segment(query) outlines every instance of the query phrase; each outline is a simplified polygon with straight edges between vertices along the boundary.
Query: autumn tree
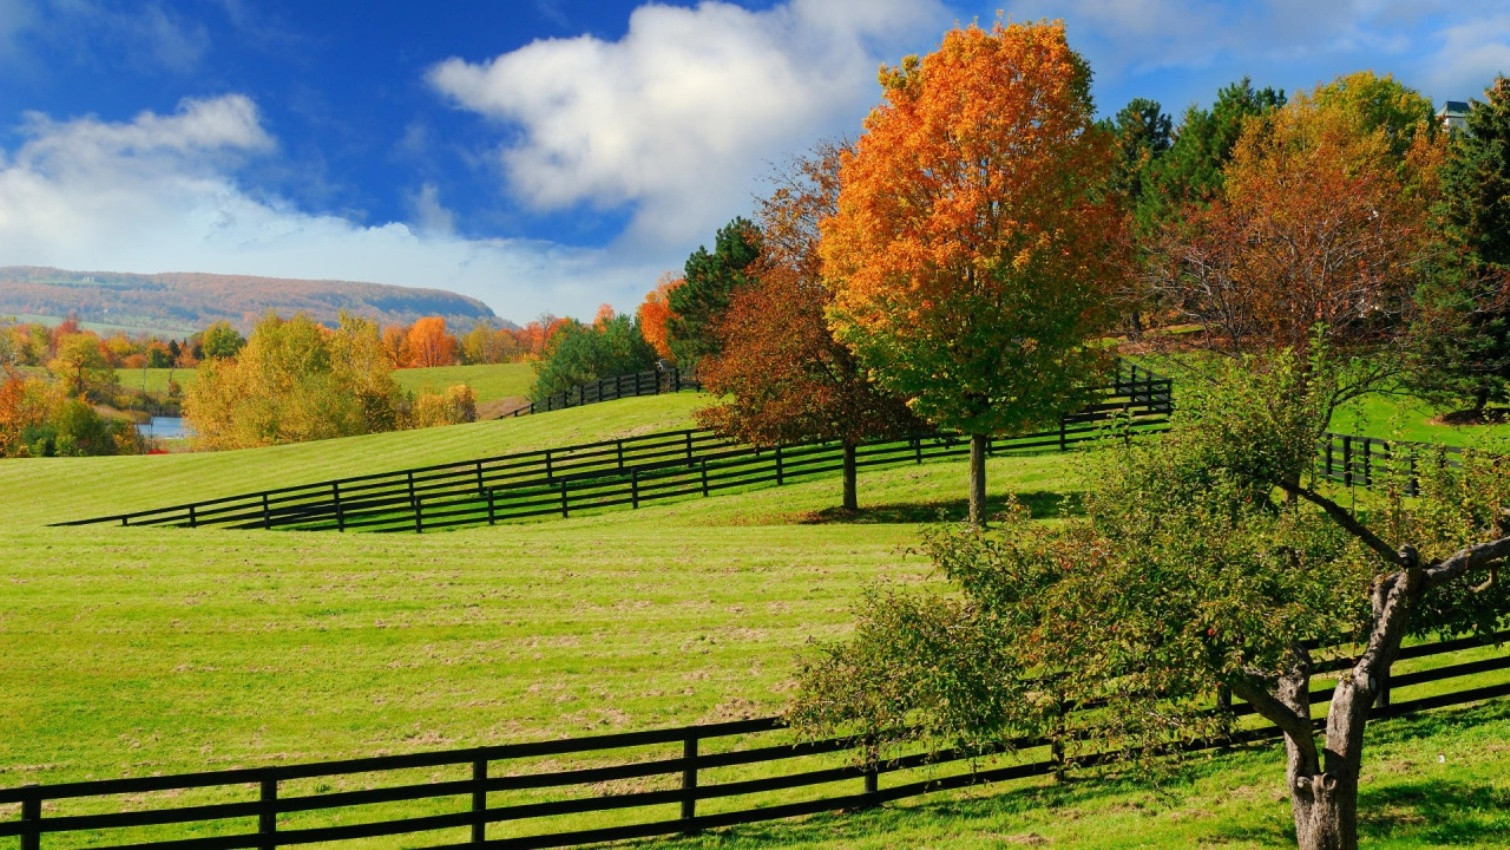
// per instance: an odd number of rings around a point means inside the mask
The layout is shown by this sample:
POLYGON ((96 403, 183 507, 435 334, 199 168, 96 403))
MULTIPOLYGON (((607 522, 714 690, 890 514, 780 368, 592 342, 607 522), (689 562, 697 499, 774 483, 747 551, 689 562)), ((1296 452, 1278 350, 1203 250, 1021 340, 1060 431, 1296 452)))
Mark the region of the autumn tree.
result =
POLYGON ((444 318, 431 316, 418 319, 409 327, 403 342, 404 366, 412 368, 421 368, 454 365, 456 361, 457 343, 456 338, 448 332, 444 318))
POLYGON ((519 358, 523 353, 520 343, 515 333, 506 328, 496 328, 485 321, 478 321, 458 342, 462 362, 470 364, 492 364, 508 362, 519 358))
POLYGON ((204 330, 200 344, 203 356, 210 359, 222 359, 235 357, 246 343, 245 339, 229 322, 222 321, 211 324, 204 330))
POLYGON ((684 283, 684 279, 672 272, 666 272, 661 276, 656 285, 646 296, 636 313, 636 319, 643 335, 662 360, 673 360, 673 355, 669 343, 669 324, 673 314, 670 305, 670 293, 684 283))
POLYGON ((1089 68, 1066 43, 1062 24, 998 24, 988 31, 974 26, 949 32, 936 52, 881 72, 886 101, 870 114, 853 153, 844 155, 837 212, 822 224, 823 275, 836 294, 829 318, 836 334, 888 391, 910 399, 914 412, 935 425, 971 435, 970 518, 984 521, 986 444, 989 436, 1023 433, 1050 424, 1079 406, 1105 355, 1085 342, 1109 324, 1108 299, 1125 267, 1119 214, 1103 186, 1117 156, 1110 139, 1092 121, 1089 68))
POLYGON ((1148 234, 1169 221, 1179 217, 1192 205, 1203 207, 1220 193, 1224 182, 1223 174, 1238 141, 1248 125, 1274 112, 1286 103, 1285 92, 1268 87, 1255 89, 1250 79, 1246 77, 1220 89, 1210 109, 1192 106, 1185 112, 1167 150, 1153 158, 1145 172, 1136 197, 1134 216, 1140 234, 1148 234))
POLYGON ((48 368, 60 383, 65 393, 71 396, 86 396, 103 402, 117 385, 115 371, 109 361, 106 350, 101 341, 95 334, 87 332, 74 332, 61 335, 56 342, 56 355, 48 364, 48 368))
POLYGON ((402 427, 405 398, 391 374, 392 367, 375 322, 343 314, 337 329, 327 329, 302 314, 286 321, 271 313, 257 323, 247 343, 235 360, 204 360, 184 400, 184 416, 195 433, 195 444, 210 449, 242 448, 369 433, 402 427))
POLYGON ((698 376, 707 391, 726 398, 722 404, 696 412, 700 424, 758 447, 805 441, 838 441, 843 447, 843 508, 858 510, 856 447, 867 439, 915 434, 923 429, 902 400, 873 383, 848 348, 835 340, 824 315, 833 298, 821 275, 819 220, 834 214, 839 187, 840 146, 830 144, 818 147, 812 156, 796 160, 777 178, 774 192, 759 203, 758 219, 763 238, 762 255, 746 269, 751 279, 735 291, 715 330, 719 351, 702 358, 698 376))
POLYGON ((1429 240, 1428 213, 1436 191, 1435 171, 1442 155, 1442 141, 1431 120, 1430 102, 1391 79, 1364 72, 1345 77, 1297 98, 1262 121, 1248 121, 1224 172, 1221 192, 1208 209, 1189 208, 1184 220, 1170 227, 1161 251, 1160 281, 1170 304, 1204 329, 1204 344, 1228 354, 1293 350, 1303 356, 1319 343, 1336 359, 1332 368, 1347 368, 1352 376, 1338 386, 1337 403, 1377 386, 1397 368, 1397 357, 1358 357, 1401 339, 1429 240))
POLYGON ((1418 316, 1413 341, 1411 378, 1415 388, 1438 403, 1467 403, 1473 415, 1481 416, 1488 401, 1510 402, 1510 200, 1510 79, 1501 76, 1485 91, 1485 100, 1471 103, 1465 132, 1453 134, 1441 172, 1442 190, 1435 224, 1441 243, 1431 274, 1417 295, 1418 316))
POLYGON ((1235 716, 1212 709, 1224 688, 1278 728, 1287 746, 1283 791, 1290 798, 1298 845, 1305 850, 1356 849, 1358 794, 1368 716, 1408 636, 1471 632, 1487 636, 1510 621, 1510 588, 1503 579, 1510 543, 1505 526, 1510 490, 1505 457, 1468 451, 1459 466, 1422 462, 1419 494, 1408 497, 1404 461, 1377 480, 1381 492, 1367 512, 1353 512, 1295 473, 1315 456, 1317 426, 1327 407, 1302 361, 1286 354, 1270 362, 1227 361, 1217 382, 1185 391, 1168 435, 1107 449, 1093 475, 1085 516, 1048 528, 1018 507, 997 533, 938 528, 925 536, 925 548, 952 586, 947 593, 893 591, 869 596, 853 637, 811 655, 792 717, 816 733, 869 733, 888 743, 905 734, 980 749, 1021 736, 1048 735, 1073 755, 1086 749, 1149 760, 1190 739, 1220 740, 1235 716), (1319 732, 1312 720, 1312 675, 1330 671, 1331 647, 1348 647, 1319 732), (1062 713, 1065 704, 1098 704, 1095 710, 1062 713))
POLYGON ((668 290, 667 301, 671 315, 667 321, 669 349, 679 367, 695 372, 700 358, 719 349, 714 327, 725 309, 734 290, 751 279, 746 268, 759 257, 761 242, 759 228, 740 216, 731 221, 718 231, 712 253, 702 245, 689 257, 684 267, 683 284, 668 290))

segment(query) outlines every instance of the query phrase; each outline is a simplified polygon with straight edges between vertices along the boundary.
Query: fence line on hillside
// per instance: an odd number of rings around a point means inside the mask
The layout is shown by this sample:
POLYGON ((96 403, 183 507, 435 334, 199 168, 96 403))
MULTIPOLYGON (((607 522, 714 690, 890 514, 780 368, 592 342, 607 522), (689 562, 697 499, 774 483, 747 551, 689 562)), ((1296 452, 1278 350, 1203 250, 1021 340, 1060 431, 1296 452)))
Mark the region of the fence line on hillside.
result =
POLYGON ((683 372, 674 367, 666 368, 604 378, 576 386, 572 389, 550 394, 543 398, 500 415, 499 419, 510 418, 626 398, 701 389, 701 384, 694 376, 683 372))
MULTIPOLYGON (((110 524, 249 529, 424 531, 627 506, 634 510, 647 502, 770 485, 779 486, 841 471, 844 449, 838 442, 794 444, 765 449, 736 444, 702 428, 493 457, 283 488, 140 511, 63 522, 56 525, 110 524)), ((1056 429, 988 443, 991 454, 1060 449, 1103 437, 1109 424, 1119 422, 1131 433, 1162 429, 1172 409, 1171 381, 1134 368, 1114 384, 1094 390, 1097 401, 1061 420, 1056 429)), ((857 447, 858 467, 887 466, 969 454, 968 439, 956 434, 936 434, 908 439, 875 441, 857 447)))
MULTIPOLYGON (((20 819, 0 823, 0 837, 19 837, 21 850, 42 850, 42 836, 68 834, 115 842, 114 830, 194 826, 193 838, 134 836, 130 847, 267 848, 434 832, 432 847, 556 847, 681 833, 835 810, 861 808, 941 790, 1059 773, 1070 766, 1093 766, 1113 759, 1111 752, 1091 749, 1066 759, 1062 749, 1038 738, 1023 738, 988 753, 921 749, 880 756, 872 741, 861 738, 793 739, 781 718, 768 718, 447 751, 113 780, 98 780, 0 789, 0 805, 20 806, 20 819), (234 802, 179 802, 184 791, 242 789, 234 802), (1013 765, 981 768, 975 759, 1011 749, 1024 759, 1013 765), (454 801, 432 811, 374 811, 381 804, 454 801), (314 780, 357 782, 366 776, 367 787, 352 789, 314 780), (147 807, 146 794, 165 794, 166 807, 147 807), (429 768, 431 777, 417 782, 403 772, 429 768), (587 760, 562 769, 558 760, 565 755, 587 760), (594 815, 599 821, 560 822, 573 815, 594 815), (545 761, 545 770, 526 770, 531 759, 545 761), (105 801, 120 795, 134 795, 128 804, 105 801), (602 824, 610 812, 629 822, 602 824), (588 796, 566 794, 574 786, 591 790, 588 796), (883 788, 883 775, 905 780, 883 788), (954 764, 960 770, 943 776, 941 766, 954 764), (439 779, 434 771, 447 768, 453 772, 439 779), (820 788, 813 797, 798 789, 820 788)), ((1379 701, 1370 716, 1392 716, 1510 695, 1510 678, 1490 684, 1379 701)), ((1510 653, 1401 672, 1385 683, 1384 693, 1510 670, 1510 653)), ((1510 638, 1506 630, 1483 639, 1464 638, 1406 647, 1399 661, 1444 657, 1510 638)), ((1226 742, 1192 742, 1183 749, 1195 750, 1278 737, 1273 726, 1247 726, 1226 742)), ((1333 690, 1325 683, 1310 692, 1313 706, 1327 702, 1333 690)), ((1334 673, 1353 663, 1345 658, 1317 666, 1334 673)), ((1239 703, 1229 709, 1238 718, 1254 714, 1251 706, 1239 703)))

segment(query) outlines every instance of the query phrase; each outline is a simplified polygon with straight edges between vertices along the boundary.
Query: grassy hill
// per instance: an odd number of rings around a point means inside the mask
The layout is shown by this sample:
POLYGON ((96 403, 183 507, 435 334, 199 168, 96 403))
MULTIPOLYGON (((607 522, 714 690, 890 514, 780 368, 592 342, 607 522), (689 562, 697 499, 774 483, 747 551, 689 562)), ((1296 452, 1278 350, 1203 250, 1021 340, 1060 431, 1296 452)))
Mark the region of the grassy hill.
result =
MULTIPOLYGON (((139 457, 0 461, 0 678, 0 786, 408 752, 757 716, 778 712, 791 689, 797 655, 809 640, 844 634, 865 587, 877 581, 909 586, 931 580, 929 565, 907 552, 923 521, 963 513, 964 464, 950 461, 861 473, 862 516, 834 522, 837 479, 588 516, 419 536, 44 526, 51 521, 347 475, 684 427, 703 397, 683 394, 633 399, 518 419, 237 452, 139 457)), ((1128 846, 1209 843, 1265 847, 1283 832, 1277 752, 1271 749, 1199 764, 1175 783, 1072 784, 940 807, 936 801, 856 818, 751 828, 729 843, 704 837, 689 846, 989 846, 1035 834, 1069 845, 1098 846, 1102 829, 1128 846)), ((1452 803, 1450 814, 1505 829, 1510 750, 1474 725, 1446 720, 1393 724, 1396 744, 1369 767, 1399 818, 1373 830, 1413 846, 1431 845, 1437 825, 1420 817, 1423 806, 1452 803), (1410 797, 1439 751, 1451 755, 1452 777, 1479 795, 1410 797)), ((1047 519, 1087 474, 1078 455, 991 459, 992 494, 1015 493, 1047 519)), ((1504 728, 1505 710, 1494 708, 1442 714, 1504 728)))

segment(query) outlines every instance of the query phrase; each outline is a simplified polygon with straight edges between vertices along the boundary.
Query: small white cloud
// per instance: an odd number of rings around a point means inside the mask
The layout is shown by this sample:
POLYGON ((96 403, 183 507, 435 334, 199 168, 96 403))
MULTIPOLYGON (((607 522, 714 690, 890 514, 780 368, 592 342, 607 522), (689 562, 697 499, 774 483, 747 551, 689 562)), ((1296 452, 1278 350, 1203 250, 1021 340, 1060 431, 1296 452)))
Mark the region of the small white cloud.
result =
POLYGON ((805 148, 823 136, 852 131, 879 97, 874 72, 880 61, 892 62, 923 33, 930 44, 949 15, 936 0, 877 0, 860 8, 839 0, 794 0, 760 12, 711 0, 690 8, 646 4, 633 12, 626 35, 613 43, 589 36, 539 41, 479 64, 452 57, 429 70, 429 83, 459 106, 518 129, 515 140, 504 144, 497 158, 514 196, 540 211, 586 204, 608 209, 631 204, 636 209, 627 237, 674 245, 707 234, 746 208, 762 163, 805 148))
POLYGON ((418 192, 411 195, 410 202, 416 222, 421 232, 433 234, 450 234, 454 232, 455 224, 455 216, 450 210, 444 207, 440 201, 438 187, 432 183, 425 183, 418 192))

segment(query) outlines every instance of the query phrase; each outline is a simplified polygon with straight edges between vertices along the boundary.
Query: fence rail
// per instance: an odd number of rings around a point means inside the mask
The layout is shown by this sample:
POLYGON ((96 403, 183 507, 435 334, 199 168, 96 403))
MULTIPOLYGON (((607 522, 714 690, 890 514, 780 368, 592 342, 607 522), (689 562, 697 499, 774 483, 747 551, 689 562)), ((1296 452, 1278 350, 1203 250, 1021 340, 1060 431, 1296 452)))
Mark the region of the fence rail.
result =
MULTIPOLYGON (((118 830, 138 830, 122 846, 221 848, 267 848, 427 833, 430 847, 553 847, 681 833, 820 812, 864 807, 950 788, 1057 773, 1069 765, 1093 766, 1111 757, 1093 748, 1068 758, 1045 740, 1024 738, 1010 743, 1020 762, 978 770, 976 754, 956 749, 879 754, 872 742, 860 738, 794 739, 778 717, 438 752, 160 776, 0 788, 0 806, 19 806, 20 818, 0 823, 0 838, 18 837, 21 850, 41 850, 43 836, 68 835, 118 843, 118 830), (421 769, 450 773, 416 782, 406 773, 421 769), (183 804, 180 797, 197 789, 211 801, 183 804), (637 783, 618 793, 601 789, 627 780, 637 783), (588 796, 565 794, 571 788, 589 788, 588 796), (571 757, 582 761, 563 770, 559 765, 571 757), (331 787, 342 783, 363 785, 356 789, 331 787)), ((1405 666, 1418 659, 1449 659, 1393 676, 1387 687, 1397 691, 1436 684, 1414 698, 1380 701, 1372 716, 1392 716, 1510 695, 1510 676, 1484 676, 1510 670, 1510 653, 1465 660, 1448 657, 1510 638, 1510 630, 1482 640, 1467 638, 1406 647, 1399 659, 1405 666), (1440 683, 1475 676, 1475 686, 1443 691, 1440 683)), ((1276 738, 1275 728, 1247 725, 1232 738, 1239 742, 1276 738)), ((1326 703, 1332 693, 1325 683, 1311 692, 1313 704, 1326 703)), ((1240 702, 1230 709, 1238 719, 1254 712, 1240 702)), ((1186 749, 1210 749, 1221 742, 1199 742, 1186 749)))
MULTIPOLYGON (((425 531, 622 507, 636 509, 646 502, 788 483, 840 472, 844 449, 839 443, 804 443, 764 449, 735 444, 709 430, 677 431, 346 478, 141 511, 62 522, 62 526, 109 523, 127 526, 217 527, 243 529, 425 531)), ((1172 408, 1171 382, 1134 367, 1111 385, 1095 389, 1096 401, 1060 421, 1057 429, 990 442, 991 453, 1061 450, 1102 436, 1109 421, 1122 421, 1131 432, 1162 429, 1172 408)), ((937 434, 902 440, 877 441, 857 447, 858 467, 886 466, 968 454, 968 441, 959 435, 937 434)))
POLYGON ((1317 470, 1325 479, 1341 483, 1345 486, 1371 488, 1379 475, 1388 474, 1405 475, 1405 488, 1408 495, 1416 495, 1419 490, 1419 465, 1426 460, 1451 466, 1458 464, 1454 456, 1462 453, 1462 448, 1439 444, 1391 440, 1327 432, 1318 449, 1317 470))
POLYGON ((652 370, 606 378, 580 385, 572 389, 555 393, 503 414, 497 418, 511 418, 625 398, 701 389, 701 384, 696 378, 673 367, 652 370))

